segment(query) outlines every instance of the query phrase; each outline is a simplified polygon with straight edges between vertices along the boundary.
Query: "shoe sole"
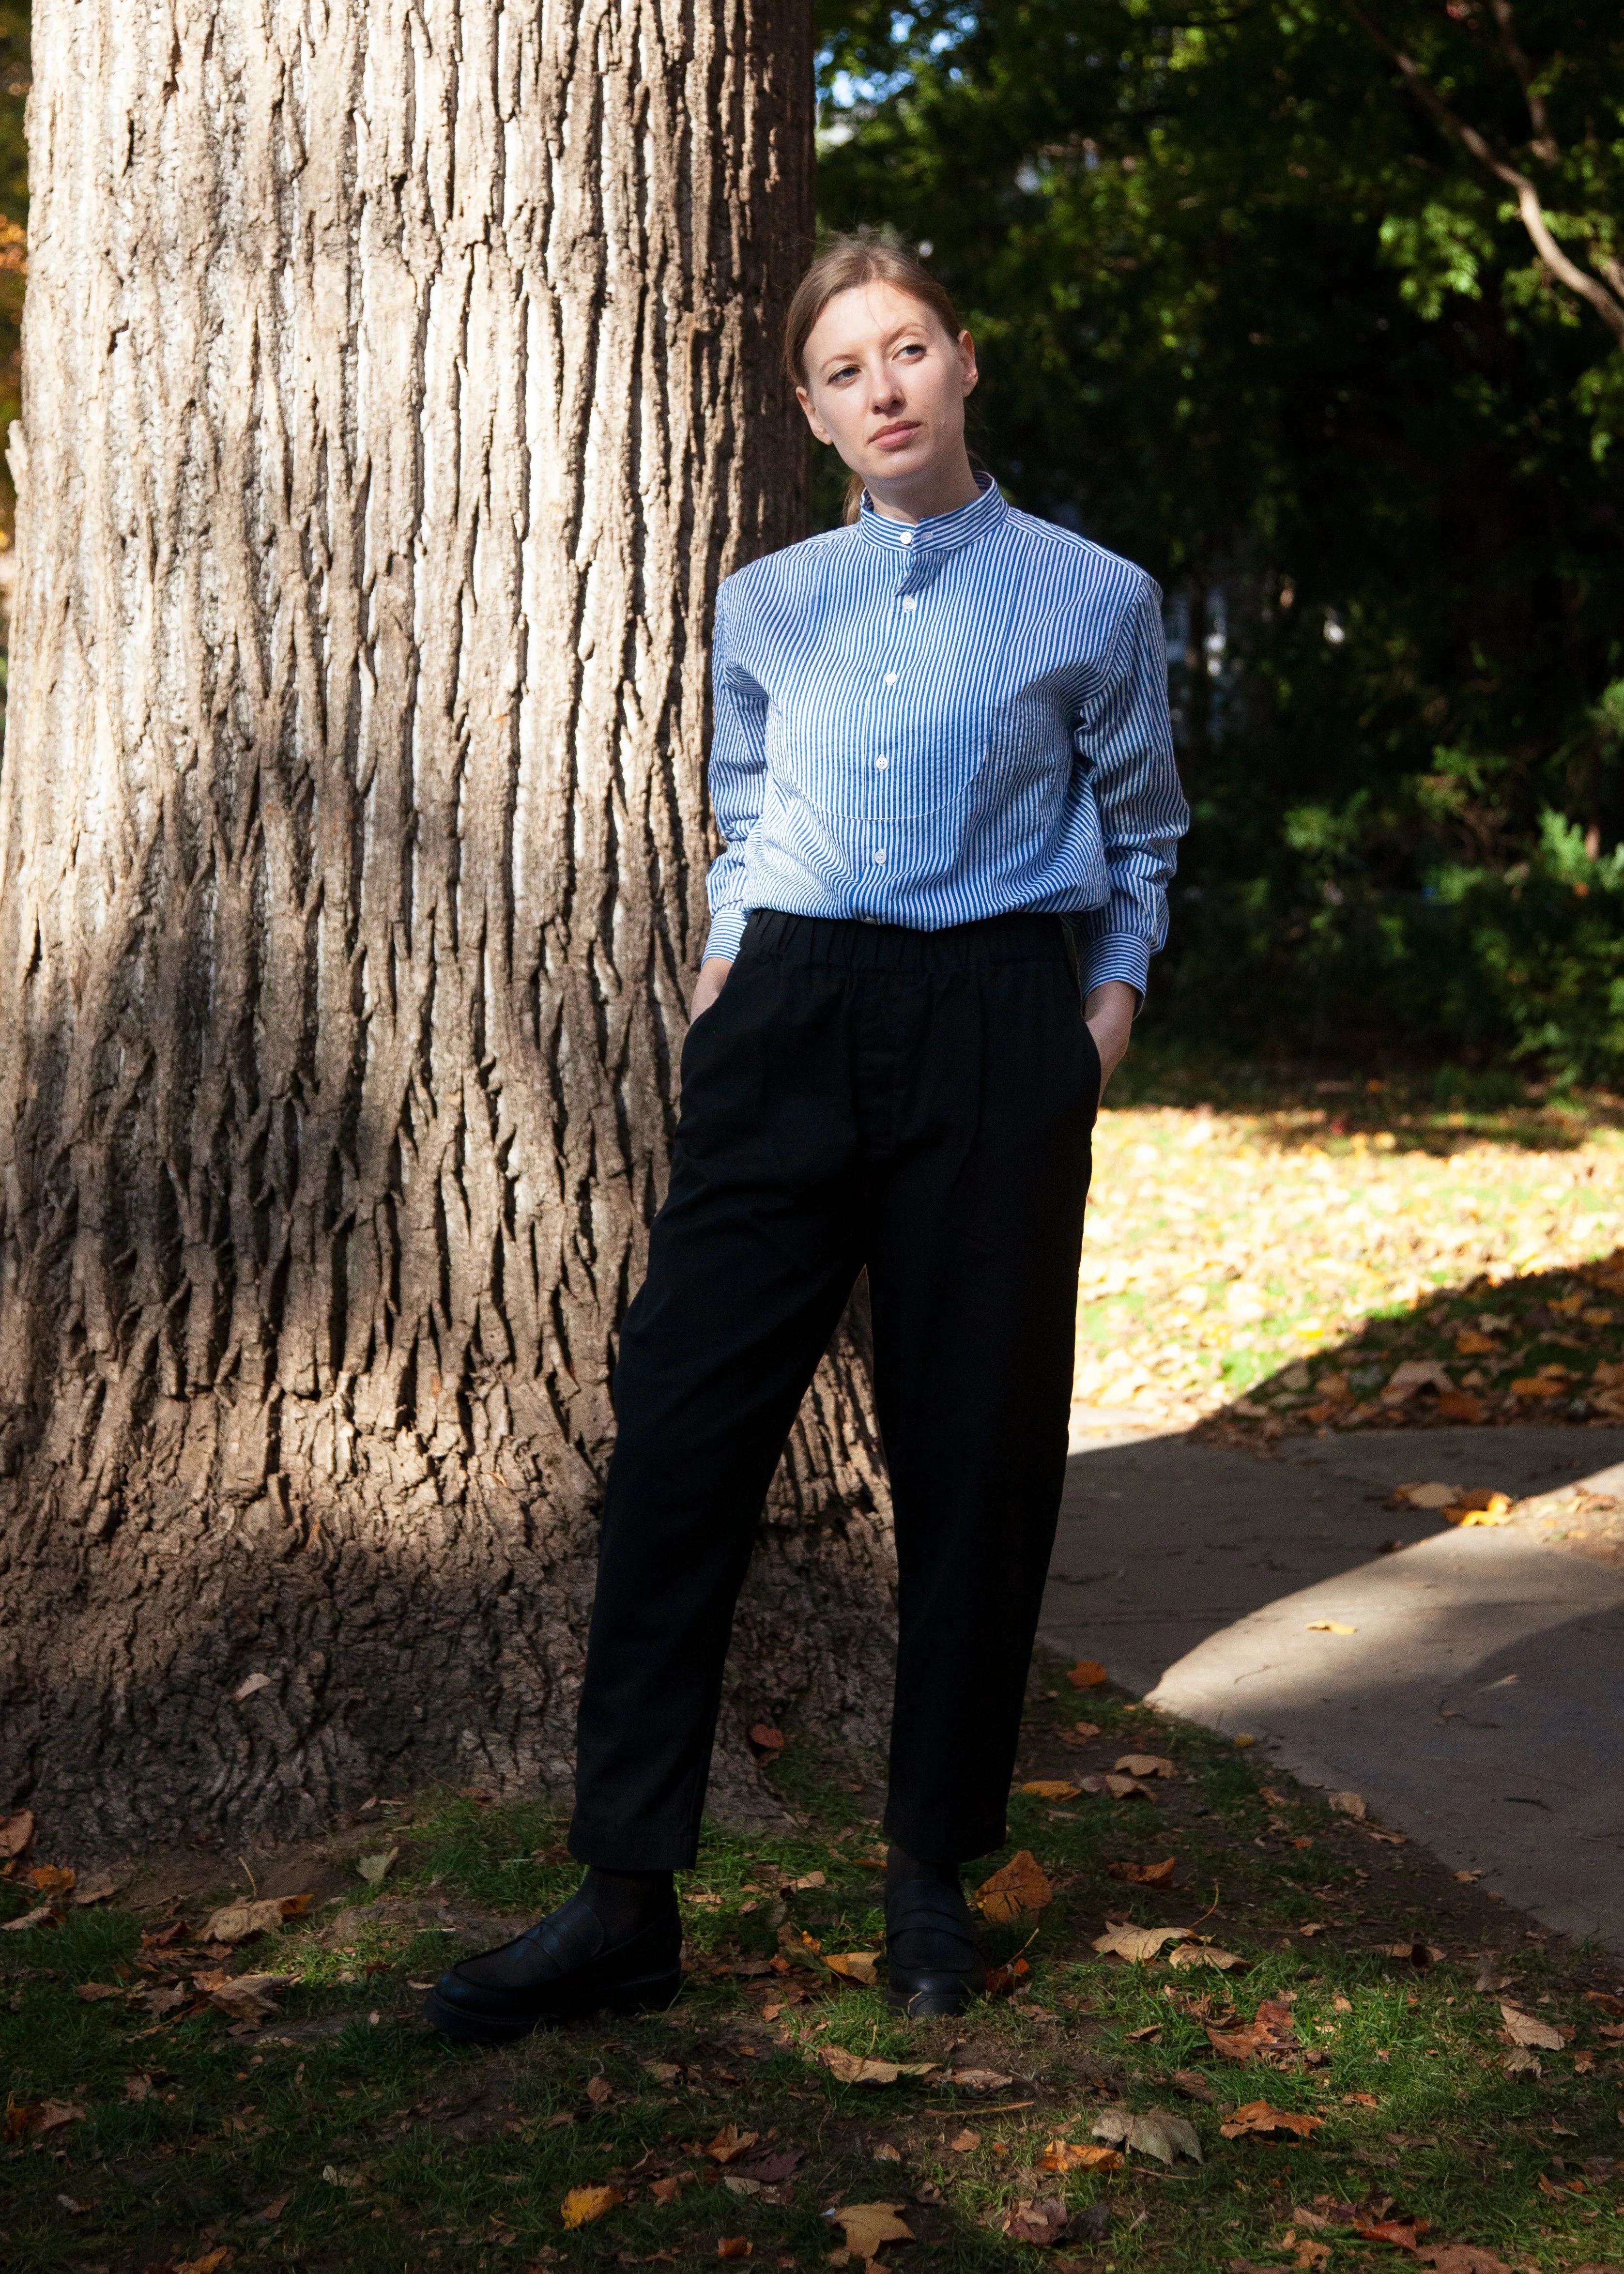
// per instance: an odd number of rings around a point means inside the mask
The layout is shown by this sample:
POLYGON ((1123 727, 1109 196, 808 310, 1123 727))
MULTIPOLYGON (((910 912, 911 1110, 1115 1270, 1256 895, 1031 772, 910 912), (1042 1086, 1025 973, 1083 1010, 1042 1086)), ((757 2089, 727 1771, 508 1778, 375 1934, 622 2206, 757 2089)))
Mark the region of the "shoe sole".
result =
POLYGON ((919 1992, 910 1996, 887 1992, 886 2005, 910 2020, 963 2014, 979 1992, 966 1988, 958 1993, 919 1992))
POLYGON ((605 2010, 621 2017, 668 2008, 680 1992, 680 1970, 673 1970, 607 1987, 601 1992, 584 1993, 545 2011, 526 2018, 477 2014, 440 1998, 437 1988, 427 1995, 423 2009, 424 2018, 432 2028, 455 2041, 482 2044, 507 2044, 522 2038, 538 2029, 605 2010))

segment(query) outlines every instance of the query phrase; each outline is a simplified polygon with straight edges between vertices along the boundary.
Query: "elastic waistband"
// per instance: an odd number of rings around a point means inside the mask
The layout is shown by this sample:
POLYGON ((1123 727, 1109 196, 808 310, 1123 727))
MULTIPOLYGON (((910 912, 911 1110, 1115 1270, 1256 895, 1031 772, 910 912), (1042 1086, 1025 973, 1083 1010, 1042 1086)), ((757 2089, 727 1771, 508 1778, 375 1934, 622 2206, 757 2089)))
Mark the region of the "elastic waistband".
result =
POLYGON ((740 955, 860 971, 930 973, 1018 961, 1041 960, 1075 964, 1064 920, 1055 914, 1014 913, 933 930, 855 919, 830 919, 756 908, 748 918, 740 955))

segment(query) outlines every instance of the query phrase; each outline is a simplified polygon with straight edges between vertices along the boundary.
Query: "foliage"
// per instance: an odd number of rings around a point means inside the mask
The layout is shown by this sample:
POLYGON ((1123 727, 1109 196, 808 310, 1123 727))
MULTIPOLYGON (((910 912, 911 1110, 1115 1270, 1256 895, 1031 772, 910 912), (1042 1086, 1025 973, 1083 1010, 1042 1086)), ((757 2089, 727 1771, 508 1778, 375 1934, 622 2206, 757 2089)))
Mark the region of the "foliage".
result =
POLYGON ((822 211, 829 224, 880 221, 929 248, 982 350, 974 439, 1017 501, 1144 561, 1167 591, 1177 721, 1196 821, 1176 900, 1175 945, 1157 980, 1161 1015, 1184 1028, 1335 1053, 1382 1036, 1479 1058, 1511 1047, 1589 1077, 1624 1070, 1609 885, 1562 869, 1575 841, 1593 863, 1624 834, 1619 748, 1624 363, 1607 316, 1540 259, 1504 171, 1530 180, 1550 244, 1602 302, 1619 290, 1624 37, 1615 10, 1522 7, 1515 62, 1477 0, 1394 8, 1207 0, 1154 11, 1142 0, 990 0, 979 9, 824 6, 822 211))

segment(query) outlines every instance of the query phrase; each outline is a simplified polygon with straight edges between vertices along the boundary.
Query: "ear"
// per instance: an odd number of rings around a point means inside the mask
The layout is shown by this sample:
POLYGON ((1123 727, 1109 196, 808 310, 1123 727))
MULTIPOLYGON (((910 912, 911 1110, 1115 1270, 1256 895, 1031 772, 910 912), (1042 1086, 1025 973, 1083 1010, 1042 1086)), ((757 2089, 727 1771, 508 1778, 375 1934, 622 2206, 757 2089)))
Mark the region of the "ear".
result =
POLYGON ((814 411, 808 390, 803 386, 797 386, 796 397, 814 435, 821 443, 828 445, 832 443, 833 437, 814 411))
POLYGON ((979 376, 974 338, 966 329, 958 335, 958 344, 964 392, 966 396, 978 385, 979 376))

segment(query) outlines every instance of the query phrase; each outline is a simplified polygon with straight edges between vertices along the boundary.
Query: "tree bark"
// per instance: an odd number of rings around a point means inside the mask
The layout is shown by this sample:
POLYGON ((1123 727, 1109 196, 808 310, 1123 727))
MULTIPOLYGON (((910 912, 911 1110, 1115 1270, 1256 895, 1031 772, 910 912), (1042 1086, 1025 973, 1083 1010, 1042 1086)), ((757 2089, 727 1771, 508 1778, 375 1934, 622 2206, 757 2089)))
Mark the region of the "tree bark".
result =
MULTIPOLYGON (((0 1600, 4 1789, 62 1843, 105 1849, 200 1828, 245 1837, 316 1826, 365 1793, 433 1780, 564 1794, 606 1455, 615 1337, 665 1183, 687 998, 704 937, 706 626, 718 576, 800 533, 802 442, 774 361, 782 305, 810 245, 812 66, 808 0, 546 0, 534 7, 350 0, 288 12, 248 0, 43 0, 35 11, 24 420, 12 433, 20 557, 0 823, 0 1600)), ((721 1782, 748 1800, 740 1719, 801 1713, 868 1741, 883 1723, 891 1547, 864 1357, 848 1336, 826 1360, 793 1436, 738 1630, 721 1782)))

